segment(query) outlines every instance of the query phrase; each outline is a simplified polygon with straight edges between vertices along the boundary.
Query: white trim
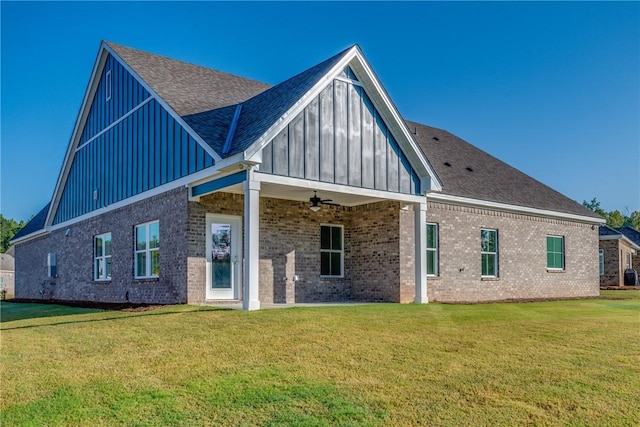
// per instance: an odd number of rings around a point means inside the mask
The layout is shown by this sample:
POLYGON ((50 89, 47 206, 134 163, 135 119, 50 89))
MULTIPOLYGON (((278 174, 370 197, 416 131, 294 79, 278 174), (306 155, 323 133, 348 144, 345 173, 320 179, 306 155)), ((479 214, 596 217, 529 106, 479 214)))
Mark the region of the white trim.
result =
POLYGON ((337 80, 358 86, 364 88, 364 86, 361 82, 347 78, 342 77, 338 75, 338 76, 335 77, 335 80, 337 80))
POLYGON ((44 237, 46 234, 50 234, 50 227, 46 227, 21 237, 20 238, 11 240, 10 243, 13 244, 25 243, 32 240, 36 239, 40 237, 44 237))
MULTIPOLYGON (((566 251, 565 236, 561 235, 546 234, 545 244, 546 248, 545 254, 547 258, 545 263, 547 264, 546 269, 549 271, 565 271, 566 267, 566 251), (559 239, 561 239, 562 245, 562 253, 561 251, 562 259, 562 268, 554 267, 549 267, 548 262, 548 257, 549 253, 548 242, 547 240, 549 237, 559 239)), ((556 252, 552 252, 555 254, 556 252)))
POLYGON ((556 219, 562 219, 592 224, 603 224, 607 221, 603 219, 573 214, 521 206, 469 198, 438 193, 427 193, 427 201, 443 202, 443 203, 485 208, 491 210, 505 211, 513 213, 518 213, 556 219))
MULTIPOLYGON (((160 252, 161 237, 160 232, 160 221, 158 219, 134 225, 134 231, 133 242, 134 246, 133 250, 134 256, 134 280, 143 279, 152 279, 159 278, 160 272, 159 270, 157 275, 151 274, 152 264, 152 252, 160 252), (150 225, 158 223, 158 246, 154 248, 150 248, 150 225), (144 226, 145 228, 145 249, 141 250, 137 250, 137 234, 138 228, 144 226), (137 257, 138 253, 145 253, 145 276, 140 276, 137 275, 138 268, 137 257)), ((158 268, 160 268, 159 264, 158 268)))
POLYGON ((128 117, 137 111, 152 100, 154 98, 150 96, 143 101, 117 120, 96 134, 84 143, 76 148, 75 151, 76 153, 87 145, 94 141, 99 137, 107 132, 111 129, 116 126, 128 117))
POLYGON ((243 232, 242 227, 242 216, 207 213, 205 222, 206 226, 206 255, 205 259, 206 263, 205 294, 205 300, 238 300, 242 287, 242 260, 243 256, 242 239, 243 232), (229 225, 231 233, 230 268, 230 288, 212 288, 212 269, 213 261, 209 257, 212 250, 211 227, 213 223, 220 224, 225 223, 229 225))
POLYGON ((358 187, 352 187, 345 185, 295 178, 256 172, 256 178, 262 182, 303 188, 307 188, 311 190, 318 190, 329 191, 347 194, 356 194, 362 196, 382 199, 387 200, 394 200, 415 203, 423 203, 426 197, 422 196, 376 190, 358 187))
MULTIPOLYGON (((322 260, 320 266, 320 278, 333 279, 340 279, 344 278, 344 263, 345 241, 344 236, 345 236, 343 224, 321 223, 320 226, 320 240, 321 242, 322 231, 322 227, 340 228, 341 232, 342 249, 338 250, 332 249, 322 249, 322 245, 320 241, 320 255, 324 252, 331 253, 340 253, 341 257, 340 275, 322 275, 322 260)), ((331 267, 331 261, 330 264, 331 267)))
POLYGON ((499 242, 498 229, 480 227, 480 238, 481 236, 480 244, 481 266, 481 278, 491 278, 491 279, 499 277, 499 242), (495 251, 482 251, 482 232, 486 231, 495 233, 495 251), (482 255, 495 255, 494 266, 495 274, 486 275, 482 274, 482 255))
MULTIPOLYGON (((439 277, 439 231, 439 223, 429 222, 425 222, 425 254, 429 252, 434 252, 436 257, 435 260, 435 273, 430 273, 426 272, 426 277, 439 277), (436 244, 435 248, 428 248, 428 226, 435 226, 436 238, 436 244)), ((425 264, 425 272, 427 269, 427 265, 428 261, 426 259, 425 264)))
POLYGON ((414 224, 415 246, 414 250, 415 264, 414 278, 415 282, 415 288, 414 303, 429 303, 428 292, 428 276, 426 272, 427 263, 426 259, 427 223, 427 205, 426 201, 414 204, 414 224))
POLYGON ((211 167, 196 173, 146 191, 114 203, 92 211, 85 214, 45 228, 48 231, 53 231, 91 218, 140 201, 171 190, 177 188, 189 185, 192 181, 215 175, 216 170, 215 165, 211 167))
POLYGON ((108 255, 105 254, 105 237, 108 236, 111 243, 112 243, 112 232, 107 232, 99 234, 93 236, 93 273, 93 281, 100 282, 109 282, 113 279, 110 273, 107 277, 106 268, 106 262, 107 258, 112 259, 112 245, 110 245, 111 249, 111 253, 108 255), (98 257, 95 252, 96 246, 96 242, 98 238, 102 238, 102 255, 98 257), (103 272, 105 277, 98 277, 98 271, 96 268, 96 262, 100 260, 101 264, 102 262, 103 272))
POLYGON ((632 247, 632 249, 639 250, 640 250, 640 246, 635 243, 626 236, 622 234, 617 234, 619 235, 609 235, 599 236, 599 240, 622 240, 626 243, 632 247))

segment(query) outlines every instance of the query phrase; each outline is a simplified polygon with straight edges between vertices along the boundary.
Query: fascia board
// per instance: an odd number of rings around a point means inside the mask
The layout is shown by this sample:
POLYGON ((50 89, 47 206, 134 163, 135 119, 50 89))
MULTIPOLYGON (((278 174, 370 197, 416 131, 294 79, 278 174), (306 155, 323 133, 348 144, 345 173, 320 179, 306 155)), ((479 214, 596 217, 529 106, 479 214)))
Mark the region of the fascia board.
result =
POLYGON ((31 233, 27 235, 21 237, 17 239, 10 240, 10 244, 14 245, 17 244, 21 244, 47 235, 50 234, 50 227, 46 227, 44 228, 39 230, 31 233))
POLYGON ((638 245, 622 234, 619 234, 615 235, 609 235, 599 236, 599 240, 621 240, 628 244, 632 249, 636 250, 640 250, 640 246, 638 245))
POLYGON ((542 217, 556 219, 562 219, 576 222, 580 222, 589 224, 600 225, 606 222, 604 219, 594 218, 586 216, 567 213, 515 205, 489 201, 449 195, 440 193, 427 193, 427 201, 432 201, 465 206, 485 208, 491 210, 502 211, 542 217))

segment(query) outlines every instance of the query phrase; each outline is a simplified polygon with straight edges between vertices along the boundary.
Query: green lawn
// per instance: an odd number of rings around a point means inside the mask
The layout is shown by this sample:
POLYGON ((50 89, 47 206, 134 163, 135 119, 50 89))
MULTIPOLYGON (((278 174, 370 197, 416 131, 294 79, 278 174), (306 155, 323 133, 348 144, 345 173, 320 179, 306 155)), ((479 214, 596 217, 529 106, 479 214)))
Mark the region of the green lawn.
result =
POLYGON ((245 312, 190 306, 174 306, 146 312, 103 311, 32 304, 1 302, 1 373, 0 426, 79 425, 355 425, 582 425, 640 425, 640 291, 604 291, 602 299, 513 304, 448 305, 404 305, 388 304, 272 310, 245 312))

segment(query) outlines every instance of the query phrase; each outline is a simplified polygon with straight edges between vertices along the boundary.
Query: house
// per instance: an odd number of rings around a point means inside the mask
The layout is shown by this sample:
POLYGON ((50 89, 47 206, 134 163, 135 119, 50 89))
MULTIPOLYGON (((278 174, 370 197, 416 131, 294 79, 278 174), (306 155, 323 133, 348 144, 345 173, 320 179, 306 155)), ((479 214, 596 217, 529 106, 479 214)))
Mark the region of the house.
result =
POLYGON ((624 276, 625 269, 638 269, 640 266, 640 233, 630 227, 616 228, 615 229, 605 225, 599 227, 599 260, 600 286, 621 286, 625 285, 624 276))
POLYGON ((263 303, 354 301, 425 302, 581 297, 598 295, 597 226, 603 221, 596 214, 449 133, 403 119, 358 46, 354 46, 274 86, 103 41, 99 51, 51 201, 16 236, 17 297, 91 301, 199 304, 214 301, 241 301, 245 309, 257 309, 263 303))
POLYGON ((0 254, 0 291, 3 297, 12 297, 14 294, 15 272, 14 255, 14 246, 11 246, 6 252, 0 254))

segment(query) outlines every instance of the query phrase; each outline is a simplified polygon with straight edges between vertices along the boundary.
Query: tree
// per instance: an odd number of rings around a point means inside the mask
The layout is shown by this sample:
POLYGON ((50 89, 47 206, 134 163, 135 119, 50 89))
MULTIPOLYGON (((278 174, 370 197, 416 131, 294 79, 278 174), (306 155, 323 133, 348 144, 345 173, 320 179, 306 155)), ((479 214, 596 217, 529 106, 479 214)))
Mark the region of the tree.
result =
POLYGON ((583 201, 583 206, 598 214, 604 218, 607 219, 607 213, 601 208, 600 203, 600 202, 596 200, 598 199, 594 197, 591 201, 592 202, 583 201))
POLYGON ((607 225, 613 228, 619 228, 624 226, 625 222, 625 218, 621 212, 617 210, 616 210, 609 212, 607 216, 607 225))
POLYGON ((626 225, 640 231, 640 211, 635 211, 630 214, 625 223, 625 225, 626 225))
POLYGON ((624 214, 617 210, 607 212, 602 209, 600 203, 597 198, 593 198, 590 202, 583 201, 582 205, 606 219, 607 226, 614 228, 618 228, 628 226, 640 231, 640 211, 635 211, 630 214, 628 208, 625 208, 625 212, 624 214))
POLYGON ((1 213, 0 216, 0 253, 4 253, 8 249, 10 245, 10 241, 21 228, 25 226, 25 222, 23 221, 18 222, 13 219, 9 219, 5 218, 1 213))

